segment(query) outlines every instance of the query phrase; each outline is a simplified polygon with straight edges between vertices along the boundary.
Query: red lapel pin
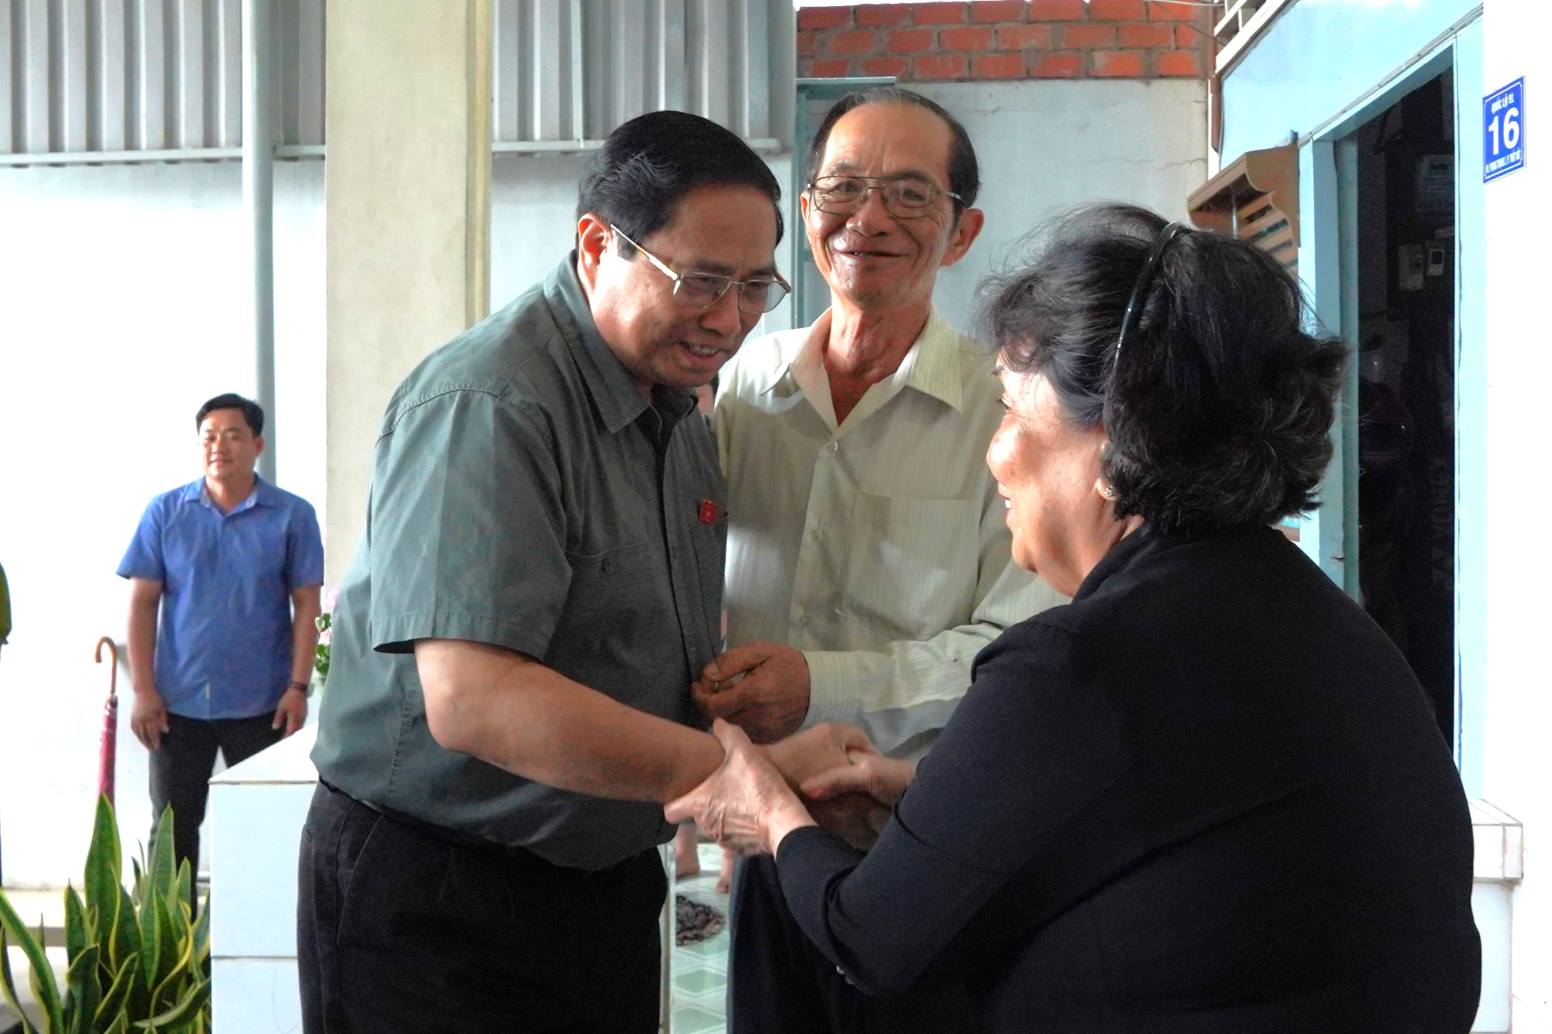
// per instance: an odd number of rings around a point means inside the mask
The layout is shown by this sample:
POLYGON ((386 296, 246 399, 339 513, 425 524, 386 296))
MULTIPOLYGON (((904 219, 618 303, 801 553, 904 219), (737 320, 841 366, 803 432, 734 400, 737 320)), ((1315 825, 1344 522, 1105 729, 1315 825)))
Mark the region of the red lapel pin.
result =
POLYGON ((711 525, 716 523, 723 513, 722 507, 711 498, 703 498, 700 502, 698 508, 698 521, 705 525, 711 525))

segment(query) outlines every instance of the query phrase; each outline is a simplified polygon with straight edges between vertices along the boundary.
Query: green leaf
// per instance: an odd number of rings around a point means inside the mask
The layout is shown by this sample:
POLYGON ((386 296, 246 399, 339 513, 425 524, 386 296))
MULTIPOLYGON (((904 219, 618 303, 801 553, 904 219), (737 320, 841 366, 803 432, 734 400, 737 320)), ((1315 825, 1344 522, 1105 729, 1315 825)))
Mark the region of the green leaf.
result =
POLYGON ((120 1013, 115 1018, 110 1025, 104 1029, 103 1034, 128 1034, 128 1016, 124 1013, 120 1013))
POLYGON ((150 866, 148 874, 150 881, 148 900, 152 895, 165 896, 171 892, 176 882, 176 873, 174 857, 174 840, 175 818, 170 803, 163 810, 157 824, 156 831, 151 847, 150 866))
POLYGON ((93 925, 88 923, 86 912, 79 896, 72 885, 67 885, 65 897, 66 938, 67 957, 72 967, 84 947, 89 943, 95 943, 96 939, 89 936, 89 927, 93 925))
POLYGON ((99 947, 94 944, 85 947, 68 969, 66 978, 69 991, 66 1010, 69 1034, 91 1034, 91 1023, 101 998, 101 986, 98 974, 99 947))
POLYGON ((145 885, 143 861, 143 847, 141 858, 132 858, 131 862, 133 874, 132 892, 133 898, 137 906, 142 905, 144 900, 145 885))
POLYGON ((48 963, 41 938, 35 940, 14 910, 4 892, 0 890, 0 932, 20 947, 27 958, 31 970, 30 980, 34 995, 44 1014, 46 1029, 52 1032, 63 1031, 62 1010, 58 987, 52 970, 48 963))
POLYGON ((168 1009, 146 1020, 134 1021, 133 1026, 143 1031, 154 1031, 192 1022, 194 1018, 200 1014, 209 998, 211 982, 207 977, 193 987, 182 999, 168 1009))
POLYGON ((143 1004, 137 995, 136 1014, 146 1014, 156 1009, 151 997, 151 991, 159 984, 158 959, 161 951, 160 942, 163 935, 161 928, 157 905, 160 899, 157 895, 152 895, 142 904, 137 917, 140 945, 139 985, 143 996, 143 1004))
POLYGON ((109 931, 109 957, 112 961, 113 966, 123 966, 124 960, 140 954, 140 928, 135 921, 135 899, 121 886, 118 890, 118 907, 113 914, 113 926, 109 931))
POLYGON ((20 1018, 22 1034, 36 1034, 35 1028, 32 1027, 21 1007, 10 969, 7 938, 4 927, 0 927, 0 992, 20 1018))
POLYGON ((194 943, 194 934, 192 929, 185 926, 181 933, 177 955, 163 978, 153 992, 152 997, 153 1002, 175 999, 177 995, 169 994, 180 977, 187 975, 193 957, 194 943))
POLYGON ((210 948, 210 904, 208 894, 194 924, 194 961, 196 965, 203 967, 209 956, 210 948))
POLYGON ((149 1009, 154 1010, 162 1007, 163 1002, 158 996, 167 987, 167 979, 177 960, 179 947, 178 940, 179 928, 169 913, 165 899, 160 896, 153 896, 147 903, 146 912, 150 914, 154 937, 142 943, 142 957, 147 968, 145 984, 150 992, 149 1009))
POLYGON ((122 1010, 128 999, 129 993, 137 978, 138 956, 131 956, 126 958, 116 974, 107 992, 102 997, 94 1014, 94 1029, 101 1029, 109 1018, 115 1016, 127 1022, 128 1013, 122 1010))
POLYGON ((175 897, 173 902, 175 915, 182 914, 187 922, 190 917, 191 903, 193 899, 192 892, 192 874, 189 861, 185 859, 179 863, 174 889, 175 897))
POLYGON ((97 803, 94 826, 85 869, 85 886, 86 904, 97 909, 100 916, 112 915, 117 896, 116 887, 121 883, 121 846, 113 806, 105 796, 100 796, 97 803))

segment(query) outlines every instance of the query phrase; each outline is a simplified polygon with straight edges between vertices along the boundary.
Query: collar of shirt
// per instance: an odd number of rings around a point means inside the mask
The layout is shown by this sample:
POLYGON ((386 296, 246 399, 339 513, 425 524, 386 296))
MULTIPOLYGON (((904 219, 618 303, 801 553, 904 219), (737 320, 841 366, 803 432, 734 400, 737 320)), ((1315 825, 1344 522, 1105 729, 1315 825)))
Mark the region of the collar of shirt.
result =
MULTIPOLYGON (((230 517, 259 505, 274 506, 276 501, 273 496, 273 489, 256 473, 253 489, 244 500, 231 510, 221 514, 230 517)), ((183 488, 180 498, 181 503, 197 502, 209 509, 221 513, 210 498, 203 476, 183 488)))
MULTIPOLYGON (((933 309, 918 336, 893 374, 871 387, 848 421, 859 420, 883 406, 902 389, 909 388, 936 399, 959 412, 963 404, 963 387, 959 361, 960 335, 933 309)), ((808 330, 794 336, 796 352, 776 366, 770 383, 761 389, 768 392, 781 387, 800 390, 835 431, 834 408, 822 359, 822 348, 830 328, 831 311, 827 310, 808 330)))
MULTIPOLYGON (((613 435, 638 418, 651 404, 627 369, 598 332, 586 297, 576 276, 576 253, 574 249, 546 278, 544 290, 551 309, 584 374, 583 378, 600 423, 613 435)), ((685 409, 685 398, 693 408, 694 395, 661 385, 654 388, 654 398, 666 402, 670 411, 685 409)))

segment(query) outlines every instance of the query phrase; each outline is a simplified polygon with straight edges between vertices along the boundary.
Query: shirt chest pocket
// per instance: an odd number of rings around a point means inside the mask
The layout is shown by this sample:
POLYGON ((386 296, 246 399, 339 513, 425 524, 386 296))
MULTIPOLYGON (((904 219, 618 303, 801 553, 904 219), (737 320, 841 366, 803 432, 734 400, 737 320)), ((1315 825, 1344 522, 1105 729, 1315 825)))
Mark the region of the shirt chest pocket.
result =
POLYGON ((652 607, 657 602, 654 598, 654 574, 658 560, 645 542, 592 553, 565 553, 571 576, 566 605, 567 614, 578 617, 631 612, 652 607))
POLYGON ((859 493, 853 507, 851 545, 846 564, 846 593, 840 607, 845 614, 888 639, 925 639, 970 620, 978 574, 977 510, 968 500, 890 497, 859 493))

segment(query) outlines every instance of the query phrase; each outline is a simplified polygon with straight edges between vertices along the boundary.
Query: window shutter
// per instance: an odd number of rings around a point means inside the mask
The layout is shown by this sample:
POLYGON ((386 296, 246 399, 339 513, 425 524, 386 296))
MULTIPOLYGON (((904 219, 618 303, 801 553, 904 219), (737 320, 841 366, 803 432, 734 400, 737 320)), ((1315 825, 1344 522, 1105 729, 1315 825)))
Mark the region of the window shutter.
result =
POLYGON ((1298 212, 1298 154, 1296 146, 1290 145, 1247 152, 1193 192, 1188 199, 1188 209, 1192 222, 1199 226, 1246 240, 1271 255, 1296 277, 1299 233, 1298 212))

